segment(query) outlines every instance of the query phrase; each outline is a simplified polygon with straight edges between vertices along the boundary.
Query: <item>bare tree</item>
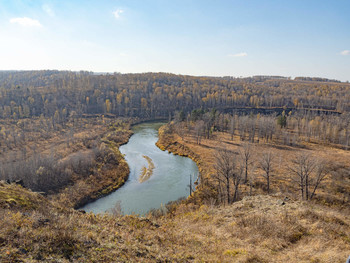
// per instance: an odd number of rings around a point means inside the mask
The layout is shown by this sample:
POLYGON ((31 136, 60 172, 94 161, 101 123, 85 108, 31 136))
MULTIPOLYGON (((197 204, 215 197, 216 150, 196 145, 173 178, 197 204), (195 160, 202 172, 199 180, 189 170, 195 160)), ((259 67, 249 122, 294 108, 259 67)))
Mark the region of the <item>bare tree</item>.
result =
POLYGON ((176 133, 180 136, 183 141, 184 139, 184 137, 186 132, 185 128, 186 130, 185 123, 183 122, 179 122, 175 124, 175 129, 176 133))
POLYGON ((249 187, 249 195, 252 196, 253 192, 253 187, 255 183, 257 178, 255 172, 257 168, 258 168, 256 163, 252 163, 252 166, 250 170, 248 183, 249 187))
POLYGON ((222 187, 224 187, 226 191, 226 199, 227 203, 231 203, 231 190, 230 186, 232 181, 234 185, 234 192, 232 202, 236 201, 238 198, 238 189, 241 179, 241 171, 237 170, 236 163, 235 164, 233 153, 227 149, 219 151, 215 158, 216 162, 215 167, 217 171, 216 179, 218 180, 218 189, 220 193, 222 187))
POLYGON ((313 190, 310 196, 310 201, 314 196, 316 191, 320 184, 325 178, 329 173, 329 171, 327 168, 325 162, 324 164, 324 160, 319 160, 316 162, 315 169, 315 176, 313 182, 314 180, 313 190))
POLYGON ((241 142, 242 141, 246 140, 245 139, 247 124, 248 117, 247 116, 243 116, 238 119, 239 121, 238 126, 238 130, 241 142))
POLYGON ((264 172, 263 176, 266 178, 267 187, 267 191, 269 194, 270 190, 270 180, 272 176, 273 168, 274 156, 270 151, 263 153, 259 162, 259 166, 264 172))
POLYGON ((315 161, 310 154, 306 153, 302 153, 298 155, 297 154, 296 158, 292 161, 294 165, 293 167, 289 167, 290 170, 294 175, 296 179, 295 181, 297 182, 301 193, 302 200, 306 199, 307 200, 308 200, 310 196, 309 192, 310 184, 310 180, 311 174, 315 168, 315 161))
POLYGON ((221 191, 221 183, 225 188, 226 186, 226 199, 227 203, 230 203, 230 182, 234 174, 235 168, 235 164, 232 157, 232 152, 229 151, 225 149, 226 150, 220 150, 216 156, 215 155, 216 162, 215 167, 217 171, 217 175, 216 177, 218 181, 219 191, 221 191))
POLYGON ((202 120, 198 121, 197 121, 194 128, 195 130, 196 140, 197 144, 200 144, 201 142, 201 137, 203 133, 204 125, 204 121, 202 120))
POLYGON ((230 127, 229 129, 231 137, 231 140, 233 140, 234 136, 236 122, 235 121, 235 117, 236 116, 232 115, 230 121, 230 127))
POLYGON ((109 212, 113 215, 117 217, 122 216, 123 214, 123 210, 121 205, 121 201, 119 201, 121 200, 117 201, 113 207, 109 209, 109 212))
POLYGON ((241 180, 243 171, 241 167, 239 167, 235 172, 233 178, 234 189, 233 202, 237 201, 239 197, 239 187, 241 180))
POLYGON ((251 163, 252 151, 251 145, 248 143, 244 143, 242 148, 239 152, 242 163, 242 167, 244 170, 244 184, 246 184, 248 180, 248 168, 251 163))

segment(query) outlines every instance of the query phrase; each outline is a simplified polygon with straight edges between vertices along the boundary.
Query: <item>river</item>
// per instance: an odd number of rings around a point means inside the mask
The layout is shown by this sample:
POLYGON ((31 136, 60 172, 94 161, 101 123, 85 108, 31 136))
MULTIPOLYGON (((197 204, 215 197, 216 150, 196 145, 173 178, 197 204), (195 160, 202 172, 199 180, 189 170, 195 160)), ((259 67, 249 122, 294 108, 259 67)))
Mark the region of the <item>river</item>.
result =
POLYGON ((159 208, 170 201, 174 201, 182 197, 187 197, 189 194, 189 189, 190 175, 198 175, 198 168, 195 162, 188 158, 174 155, 165 151, 160 150, 155 144, 158 139, 158 128, 165 123, 143 123, 133 127, 134 134, 130 138, 128 143, 120 147, 120 151, 125 155, 125 158, 130 168, 130 173, 127 182, 119 189, 107 196, 86 205, 82 209, 88 212, 98 213, 109 212, 119 204, 123 214, 138 214, 143 215, 153 208, 159 208), (144 167, 149 167, 149 159, 153 162, 154 168, 151 176, 146 180, 141 183, 139 179, 144 167))

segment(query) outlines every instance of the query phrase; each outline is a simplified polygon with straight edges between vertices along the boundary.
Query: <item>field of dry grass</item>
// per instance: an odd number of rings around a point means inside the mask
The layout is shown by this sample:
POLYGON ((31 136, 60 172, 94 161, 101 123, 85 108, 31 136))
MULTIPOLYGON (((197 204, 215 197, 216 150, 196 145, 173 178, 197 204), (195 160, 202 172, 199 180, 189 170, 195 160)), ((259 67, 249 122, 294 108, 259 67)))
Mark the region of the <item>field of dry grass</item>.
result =
POLYGON ((345 211, 341 212, 331 208, 299 201, 285 200, 280 195, 247 197, 231 205, 218 207, 203 205, 199 208, 192 205, 181 204, 172 213, 159 217, 150 216, 146 217, 83 214, 75 210, 63 208, 58 204, 50 201, 36 193, 31 192, 19 186, 0 183, 0 262, 7 262, 210 262, 345 262, 350 250, 350 222, 345 211))
MULTIPOLYGON (((310 154, 314 158, 320 160, 328 165, 332 170, 321 184, 316 193, 315 199, 324 204, 329 205, 334 205, 340 208, 350 208, 350 152, 339 148, 315 143, 303 143, 296 146, 292 146, 282 145, 276 142, 272 141, 268 143, 257 143, 251 144, 251 153, 252 151, 251 164, 249 167, 250 180, 255 184, 252 190, 246 185, 241 185, 240 190, 241 196, 245 196, 249 194, 265 194, 266 183, 263 176, 263 172, 259 167, 259 160, 264 152, 270 152, 274 155, 273 162, 273 171, 271 179, 271 189, 272 193, 281 193, 293 199, 300 199, 300 194, 299 189, 294 180, 295 178, 290 169, 294 165, 293 160, 302 153, 310 154)), ((189 156, 196 161, 204 178, 212 178, 217 172, 215 168, 215 158, 220 150, 225 149, 232 151, 235 157, 237 164, 240 165, 241 160, 239 154, 246 142, 240 140, 239 136, 235 135, 231 141, 231 134, 223 132, 214 132, 211 139, 201 139, 201 143, 198 145, 194 134, 187 132, 180 136, 174 132, 164 132, 165 126, 160 131, 160 138, 157 144, 160 148, 180 155, 189 156)))
MULTIPOLYGON (((262 262, 336 262, 343 263, 350 254, 350 210, 348 202, 339 191, 340 187, 349 189, 349 178, 342 179, 336 174, 329 176, 320 189, 317 200, 311 201, 300 201, 299 193, 292 183, 288 168, 294 156, 303 151, 321 155, 338 167, 346 170, 349 163, 349 152, 316 144, 310 144, 299 147, 281 146, 273 143, 265 144, 261 143, 254 146, 254 158, 258 159, 261 152, 271 149, 276 157, 275 170, 271 185, 272 193, 268 196, 264 190, 264 181, 258 168, 253 170, 257 181, 251 195, 247 186, 243 185, 240 190, 242 200, 229 205, 216 205, 208 200, 201 199, 201 190, 186 201, 172 207, 168 206, 168 213, 154 212, 145 217, 86 214, 70 208, 74 205, 61 200, 73 201, 95 192, 93 186, 99 182, 98 176, 90 182, 90 178, 78 181, 55 197, 48 198, 14 184, 0 183, 0 262, 240 262, 245 263, 262 262)), ((208 178, 216 172, 214 168, 216 154, 219 149, 227 148, 237 153, 243 145, 236 136, 233 141, 226 133, 215 133, 211 140, 202 140, 201 145, 195 144, 195 138, 190 135, 181 138, 175 134, 163 133, 161 128, 158 145, 178 154, 189 156, 197 162, 204 178, 208 178)), ((116 157, 117 163, 122 164, 117 148, 125 139, 114 126, 102 139, 103 145, 111 151, 101 163, 107 164, 116 157)), ((102 190, 107 191, 114 190, 103 184, 102 190)), ((109 171, 113 173, 112 167, 106 167, 105 172, 109 171)))

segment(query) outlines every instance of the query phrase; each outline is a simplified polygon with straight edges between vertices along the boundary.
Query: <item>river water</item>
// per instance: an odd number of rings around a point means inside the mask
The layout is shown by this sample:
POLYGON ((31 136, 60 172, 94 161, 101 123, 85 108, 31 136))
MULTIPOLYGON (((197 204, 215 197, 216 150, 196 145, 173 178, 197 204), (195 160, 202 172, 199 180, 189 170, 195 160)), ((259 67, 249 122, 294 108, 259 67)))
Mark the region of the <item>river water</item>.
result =
POLYGON ((125 155, 125 158, 130 168, 130 173, 129 178, 125 184, 116 191, 107 196, 86 205, 82 209, 88 212, 98 213, 109 212, 119 204, 123 214, 138 214, 143 215, 153 208, 159 208, 170 201, 174 201, 182 197, 187 197, 189 194, 189 189, 190 175, 198 175, 198 166, 189 158, 174 155, 165 151, 161 151, 155 144, 158 139, 158 128, 165 123, 143 123, 133 127, 134 134, 131 137, 128 143, 120 147, 120 151, 125 155), (142 183, 138 181, 144 167, 148 167, 148 161, 142 156, 147 156, 152 159, 154 166, 152 177, 142 183))

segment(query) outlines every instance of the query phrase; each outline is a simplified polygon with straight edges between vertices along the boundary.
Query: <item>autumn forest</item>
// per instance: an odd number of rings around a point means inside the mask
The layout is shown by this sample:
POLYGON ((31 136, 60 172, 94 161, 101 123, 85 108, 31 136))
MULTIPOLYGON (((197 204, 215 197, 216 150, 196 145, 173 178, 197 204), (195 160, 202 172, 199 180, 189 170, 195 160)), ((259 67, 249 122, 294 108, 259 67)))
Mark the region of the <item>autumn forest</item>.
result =
POLYGON ((274 252, 276 261, 299 255, 300 260, 316 252, 315 262, 322 262, 324 248, 316 245, 308 252, 298 253, 309 240, 326 239, 330 232, 336 241, 330 248, 330 255, 338 260, 346 254, 340 250, 349 249, 348 223, 344 218, 349 208, 350 172, 350 84, 330 79, 306 77, 256 76, 244 78, 222 77, 200 77, 162 73, 122 74, 44 70, 40 71, 0 71, 0 181, 0 212, 30 210, 32 206, 40 207, 27 217, 33 226, 19 238, 9 238, 19 231, 17 225, 28 216, 12 214, 21 218, 13 224, 11 220, 0 222, 1 229, 18 229, 11 233, 0 230, 0 251, 6 251, 11 259, 22 258, 28 253, 36 260, 47 259, 51 255, 68 260, 106 258, 106 262, 113 262, 113 254, 128 260, 144 259, 149 262, 170 258, 171 262, 191 262, 197 259, 230 262, 234 258, 241 262, 268 262, 269 254, 274 252), (132 215, 123 217, 117 205, 110 216, 95 216, 76 209, 118 190, 128 179, 130 169, 118 147, 128 142, 134 125, 150 121, 163 121, 157 145, 160 149, 191 158, 198 165, 199 173, 196 178, 190 178, 188 198, 169 203, 164 207, 150 211, 146 219, 132 215), (127 240, 126 231, 144 231, 148 234, 135 233, 130 242, 143 252, 136 252, 126 242, 123 253, 106 241, 117 237, 88 230, 94 224, 102 228, 107 226, 117 234, 121 225, 127 228, 118 238, 127 240), (195 252, 197 248, 177 242, 183 238, 192 244, 192 233, 196 233, 200 244, 212 238, 197 230, 196 221, 221 244, 209 248, 204 256, 195 252), (36 228, 55 233, 48 239, 55 251, 36 248, 46 239, 36 232, 36 228), (182 251, 180 256, 161 249, 163 242, 169 242, 182 251), (233 231, 227 240, 214 229, 214 225, 233 231), (30 243, 28 237, 32 232, 43 239, 30 243), (79 231, 72 231, 76 226, 70 221, 72 217, 80 220, 79 231), (261 206, 272 211, 271 215, 260 211, 261 206), (55 231, 49 224, 54 221, 60 226, 55 231), (320 224, 323 232, 314 229, 311 224, 320 224), (65 219, 57 219, 54 215, 58 210, 65 219), (48 220, 41 224, 35 213, 48 220), (189 232, 175 233, 179 226, 189 232), (170 231, 172 239, 159 233, 170 231), (174 228, 158 226, 174 223, 174 228), (26 243, 25 253, 19 248, 26 243), (96 252, 86 243, 101 250, 96 252), (146 245, 149 238, 155 245, 146 245), (263 247, 258 244, 259 240, 265 242, 263 247), (301 223, 303 217, 308 223, 301 223))

